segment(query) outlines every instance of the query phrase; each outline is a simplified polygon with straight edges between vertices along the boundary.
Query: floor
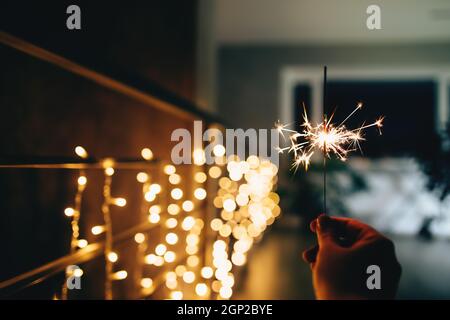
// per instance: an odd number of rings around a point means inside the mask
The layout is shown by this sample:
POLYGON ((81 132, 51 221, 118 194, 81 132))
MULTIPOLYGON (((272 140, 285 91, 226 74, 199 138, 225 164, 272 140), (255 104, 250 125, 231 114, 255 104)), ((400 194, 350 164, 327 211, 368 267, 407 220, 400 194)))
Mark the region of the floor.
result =
MULTIPOLYGON (((314 241, 313 237, 301 233, 295 229, 286 227, 271 230, 265 234, 263 241, 255 246, 249 257, 247 268, 241 275, 239 286, 235 288, 234 299, 314 299, 309 266, 302 261, 300 255, 301 251, 310 246, 314 241)), ((397 256, 403 267, 403 271, 398 295, 398 299, 450 299, 450 241, 427 241, 412 237, 393 237, 396 247, 397 256)))

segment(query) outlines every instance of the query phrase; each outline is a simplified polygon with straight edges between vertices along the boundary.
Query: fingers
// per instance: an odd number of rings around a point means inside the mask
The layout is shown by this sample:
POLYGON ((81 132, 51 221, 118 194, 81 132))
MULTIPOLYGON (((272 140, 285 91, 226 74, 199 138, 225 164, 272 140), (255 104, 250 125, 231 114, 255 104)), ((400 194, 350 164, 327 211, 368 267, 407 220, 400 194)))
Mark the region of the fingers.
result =
POLYGON ((316 260, 317 254, 319 250, 319 247, 316 245, 312 247, 304 251, 303 250, 302 256, 303 260, 308 263, 314 263, 316 260))
POLYGON ((331 221, 332 221, 330 217, 324 214, 319 216, 316 220, 315 228, 319 246, 323 248, 331 244, 334 244, 335 240, 335 228, 333 228, 331 221))
POLYGON ((341 246, 350 246, 357 241, 371 238, 380 234, 375 229, 355 219, 336 217, 332 217, 322 214, 309 225, 312 231, 317 233, 319 245, 327 243, 339 244, 341 246))

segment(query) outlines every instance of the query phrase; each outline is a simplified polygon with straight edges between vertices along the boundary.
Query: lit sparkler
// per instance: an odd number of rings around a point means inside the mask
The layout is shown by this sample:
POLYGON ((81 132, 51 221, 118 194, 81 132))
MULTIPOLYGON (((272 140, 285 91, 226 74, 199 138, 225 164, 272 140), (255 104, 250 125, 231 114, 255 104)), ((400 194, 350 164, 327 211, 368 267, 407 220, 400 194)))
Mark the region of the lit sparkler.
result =
POLYGON ((286 151, 294 153, 294 160, 292 167, 296 171, 301 164, 307 171, 312 157, 317 150, 321 151, 323 155, 323 212, 327 213, 326 179, 327 175, 326 163, 331 154, 335 154, 340 161, 345 161, 349 152, 359 149, 361 151, 360 141, 365 140, 363 136, 363 130, 372 127, 377 127, 380 134, 383 123, 384 117, 380 117, 374 122, 367 125, 364 122, 362 126, 355 129, 347 129, 345 124, 356 112, 362 108, 363 104, 359 102, 356 107, 341 123, 337 124, 332 123, 334 111, 329 119, 327 119, 326 107, 327 103, 327 67, 324 65, 323 100, 323 122, 316 125, 312 125, 308 118, 305 106, 303 105, 304 110, 302 128, 300 132, 287 128, 290 126, 282 124, 278 121, 275 125, 276 128, 286 141, 285 133, 289 135, 290 146, 282 148, 278 147, 278 152, 282 153, 286 151))
POLYGON ((301 164, 307 170, 310 164, 311 158, 316 151, 321 151, 328 159, 333 153, 340 161, 345 161, 349 152, 357 150, 361 150, 360 141, 364 141, 363 131, 371 127, 377 127, 381 135, 381 128, 383 124, 384 117, 380 117, 374 122, 369 124, 365 124, 355 129, 347 129, 346 122, 359 110, 364 106, 360 101, 356 107, 341 123, 337 124, 332 123, 334 112, 328 120, 324 116, 324 121, 316 125, 312 125, 308 118, 305 106, 303 105, 304 110, 302 128, 300 132, 288 128, 288 125, 283 125, 278 121, 275 125, 276 128, 286 141, 286 134, 290 142, 288 146, 282 148, 278 148, 278 153, 288 152, 292 152, 294 156, 294 161, 291 167, 296 170, 301 164))

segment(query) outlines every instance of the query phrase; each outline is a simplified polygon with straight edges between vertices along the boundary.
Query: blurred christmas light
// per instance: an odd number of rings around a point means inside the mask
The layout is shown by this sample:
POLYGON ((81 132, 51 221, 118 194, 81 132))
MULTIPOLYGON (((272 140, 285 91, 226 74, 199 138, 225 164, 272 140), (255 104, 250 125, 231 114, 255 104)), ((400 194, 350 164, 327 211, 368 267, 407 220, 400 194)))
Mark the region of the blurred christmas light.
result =
POLYGON ((81 158, 86 159, 88 157, 88 153, 87 152, 82 146, 76 146, 75 149, 75 153, 81 158))
POLYGON ((147 148, 143 148, 141 151, 141 156, 146 160, 152 160, 153 156, 153 151, 152 153, 151 149, 147 148))

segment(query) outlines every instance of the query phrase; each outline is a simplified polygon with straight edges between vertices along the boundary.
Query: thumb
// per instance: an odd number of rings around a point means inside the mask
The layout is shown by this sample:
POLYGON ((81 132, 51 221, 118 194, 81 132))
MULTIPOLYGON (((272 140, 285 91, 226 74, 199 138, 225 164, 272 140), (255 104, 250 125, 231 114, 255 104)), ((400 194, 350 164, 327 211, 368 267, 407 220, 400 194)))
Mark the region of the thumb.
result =
POLYGON ((317 218, 316 231, 319 247, 324 247, 328 245, 333 245, 335 242, 334 229, 332 226, 332 221, 330 217, 324 214, 322 214, 317 218))

